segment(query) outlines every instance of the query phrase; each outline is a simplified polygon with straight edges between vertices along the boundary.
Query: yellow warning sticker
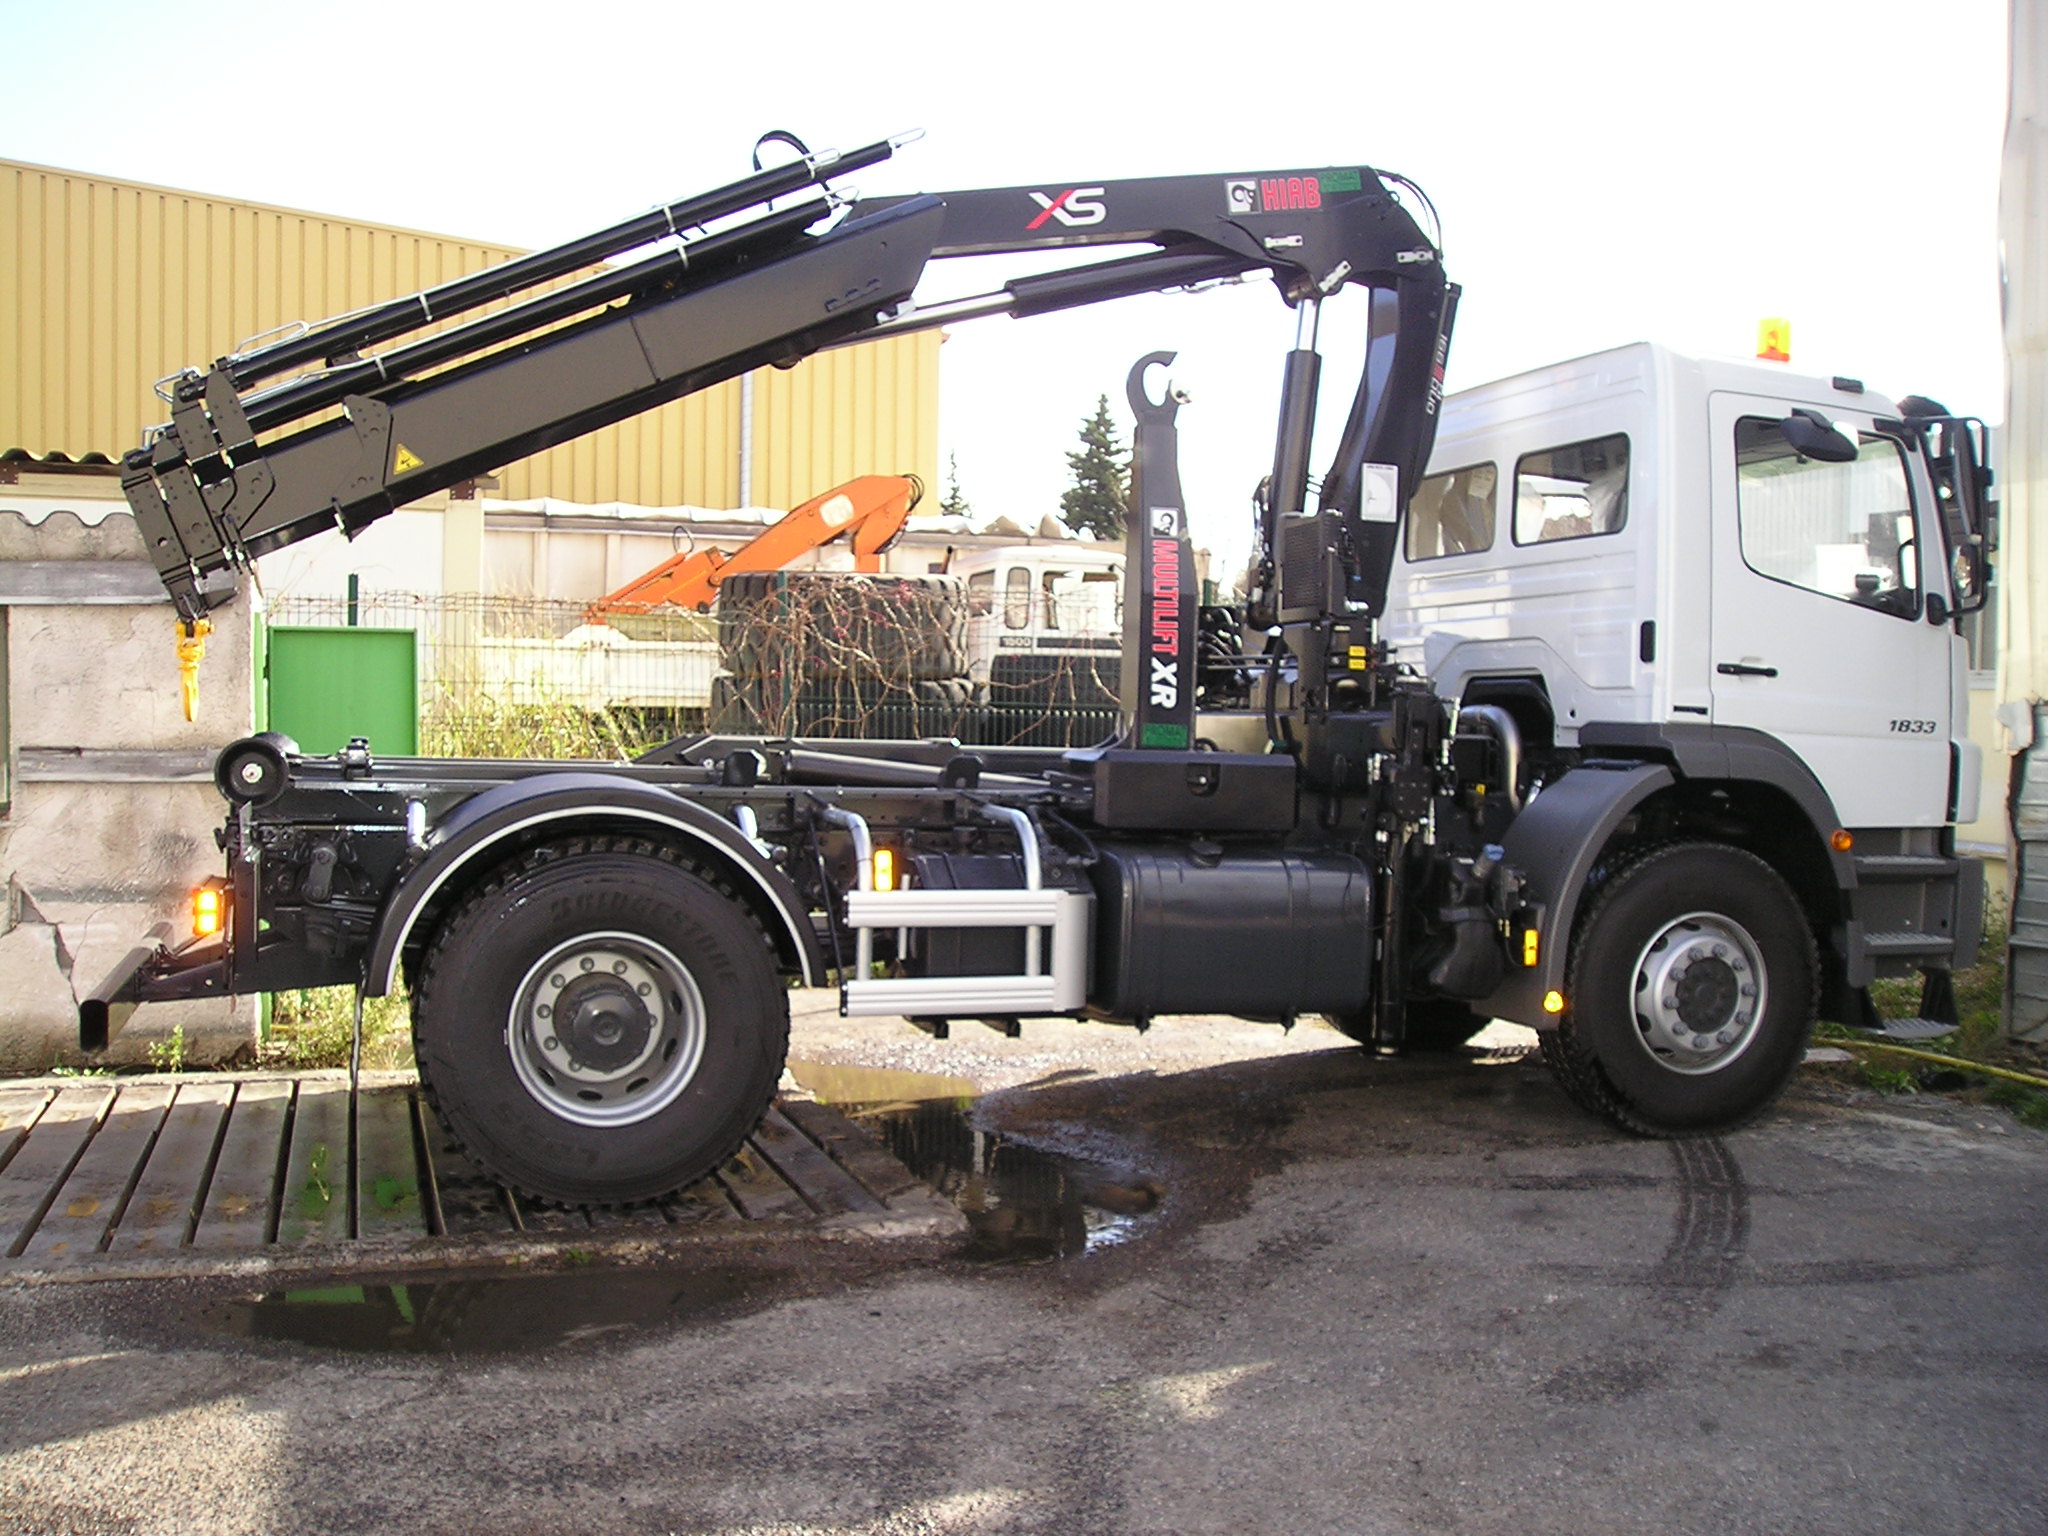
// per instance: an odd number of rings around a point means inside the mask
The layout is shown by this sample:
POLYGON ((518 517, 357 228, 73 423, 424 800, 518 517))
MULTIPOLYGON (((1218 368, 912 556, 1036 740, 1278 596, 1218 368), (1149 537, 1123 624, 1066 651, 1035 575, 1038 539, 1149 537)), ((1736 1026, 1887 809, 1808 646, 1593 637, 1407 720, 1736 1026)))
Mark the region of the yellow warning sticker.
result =
POLYGON ((392 471, 396 474, 405 474, 423 467, 425 461, 401 443, 396 446, 392 471))

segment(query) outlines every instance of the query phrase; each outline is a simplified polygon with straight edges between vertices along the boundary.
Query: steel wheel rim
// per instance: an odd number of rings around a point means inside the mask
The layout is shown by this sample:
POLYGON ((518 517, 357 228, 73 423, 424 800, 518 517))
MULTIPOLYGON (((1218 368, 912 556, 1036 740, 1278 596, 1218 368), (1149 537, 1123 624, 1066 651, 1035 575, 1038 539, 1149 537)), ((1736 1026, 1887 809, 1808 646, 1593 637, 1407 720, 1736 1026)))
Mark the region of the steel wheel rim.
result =
POLYGON ((1739 923, 1722 913, 1695 911, 1666 922, 1642 948, 1631 973, 1633 1020, 1639 1045, 1662 1068, 1684 1075, 1702 1075, 1723 1069, 1750 1047, 1760 1030, 1769 999, 1766 969, 1758 941, 1739 923))
POLYGON ((643 1121, 671 1104, 692 1079, 703 1056, 706 1009, 689 969, 665 947, 638 935, 607 931, 580 935, 555 946, 530 968, 518 986, 507 1020, 505 1042, 517 1076, 530 1095, 556 1116, 586 1127, 615 1127, 643 1121))

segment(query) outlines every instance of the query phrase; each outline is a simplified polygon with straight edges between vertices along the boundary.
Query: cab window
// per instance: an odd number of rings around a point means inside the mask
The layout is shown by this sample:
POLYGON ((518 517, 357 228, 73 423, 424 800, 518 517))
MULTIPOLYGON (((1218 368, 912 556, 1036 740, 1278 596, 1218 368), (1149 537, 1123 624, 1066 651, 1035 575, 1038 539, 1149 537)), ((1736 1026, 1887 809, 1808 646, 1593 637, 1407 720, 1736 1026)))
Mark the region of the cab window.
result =
POLYGON ((1063 571, 1048 571, 1041 573, 1041 582, 1043 601, 1043 626, 1048 630, 1058 630, 1061 626, 1061 608, 1060 595, 1062 586, 1067 582, 1070 573, 1063 571))
POLYGON ((1026 568, 1013 566, 1007 570, 1005 585, 1004 622, 1006 627, 1013 630, 1025 629, 1029 624, 1032 588, 1030 573, 1026 568))
POLYGON ((1522 455, 1516 463, 1513 535, 1516 545, 1529 545, 1616 533, 1627 524, 1629 440, 1623 433, 1522 455))
POLYGON ((1745 417, 1737 423, 1735 448, 1739 536, 1744 562, 1760 576, 1904 618, 1917 617, 1919 586, 1914 517, 1904 456, 1896 441, 1860 433, 1855 460, 1832 464, 1802 457, 1786 440, 1777 420, 1745 417))
POLYGON ((1492 463, 1483 463, 1426 477, 1417 487, 1410 504, 1405 537, 1406 559, 1417 561, 1490 550, 1494 540, 1498 470, 1492 463))
POLYGON ((994 572, 990 570, 970 573, 967 583, 967 593, 970 616, 979 617, 992 613, 994 605, 994 572))

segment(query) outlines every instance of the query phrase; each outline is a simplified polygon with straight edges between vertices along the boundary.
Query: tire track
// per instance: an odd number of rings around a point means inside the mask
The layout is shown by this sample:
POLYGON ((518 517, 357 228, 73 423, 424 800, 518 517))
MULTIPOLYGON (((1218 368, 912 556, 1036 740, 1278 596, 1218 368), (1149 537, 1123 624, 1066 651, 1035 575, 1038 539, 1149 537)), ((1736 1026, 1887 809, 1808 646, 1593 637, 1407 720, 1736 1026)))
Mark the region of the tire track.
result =
POLYGON ((1745 1257, 1751 1222, 1750 1197, 1745 1177, 1733 1151, 1718 1137, 1668 1142, 1679 1187, 1671 1240, 1649 1277, 1659 1311, 1675 1322, 1694 1321, 1714 1314, 1734 1284, 1745 1257))
POLYGON ((1676 1174, 1677 1200, 1670 1239, 1662 1256, 1640 1281, 1650 1292, 1648 1314, 1659 1326, 1658 1336, 1641 1348, 1613 1347, 1560 1367, 1533 1389, 1538 1395, 1580 1407, 1608 1404, 1642 1393, 1668 1377, 1671 1367, 1670 1330, 1698 1327, 1717 1311, 1743 1268, 1751 1222, 1750 1196, 1746 1180, 1733 1151, 1718 1137, 1667 1141, 1676 1174))

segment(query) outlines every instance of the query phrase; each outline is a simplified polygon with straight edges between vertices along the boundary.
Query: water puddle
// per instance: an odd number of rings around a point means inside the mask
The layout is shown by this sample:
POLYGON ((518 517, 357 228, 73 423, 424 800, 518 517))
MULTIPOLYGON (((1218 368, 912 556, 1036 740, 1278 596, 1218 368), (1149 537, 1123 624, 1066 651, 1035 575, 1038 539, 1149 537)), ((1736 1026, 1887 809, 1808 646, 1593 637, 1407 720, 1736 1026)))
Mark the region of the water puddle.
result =
POLYGON ((962 1210, 971 1230, 963 1256, 979 1260, 1020 1262, 1069 1258, 1133 1240, 1154 1222, 1166 1192, 1159 1181, 1127 1166, 1044 1150, 976 1127, 973 1116, 975 1086, 962 1078, 795 1061, 789 1067, 797 1082, 847 1118, 871 1130, 896 1158, 962 1210))
POLYGON ((210 1331, 232 1337, 284 1341, 325 1349, 413 1354, 466 1355, 523 1352, 558 1347, 676 1322, 706 1321, 760 1300, 778 1273, 764 1267, 728 1266, 692 1271, 597 1270, 575 1273, 334 1285, 282 1291, 226 1302, 209 1310, 204 1319, 210 1331))
POLYGON ((844 1111, 845 1106, 875 1107, 943 1101, 964 1107, 979 1093, 974 1083, 964 1078, 891 1069, 791 1060, 787 1068, 797 1083, 821 1101, 844 1111))
MULTIPOLYGON (((710 1321, 748 1310, 781 1293, 789 1272, 761 1265, 730 1265, 699 1269, 585 1269, 566 1272, 411 1280, 398 1277, 285 1290, 218 1303, 202 1316, 207 1331, 238 1338, 287 1342, 321 1349, 431 1355, 490 1355, 563 1347, 672 1324, 710 1321)), ((789 1067, 800 1086, 871 1132, 912 1171, 963 1211, 971 1229, 962 1257, 1001 1263, 1070 1258, 1132 1240, 1155 1222, 1166 1192, 1159 1181, 1118 1163, 1044 1150, 976 1127, 973 1117, 976 1088, 963 1078, 795 1061, 789 1067)))

